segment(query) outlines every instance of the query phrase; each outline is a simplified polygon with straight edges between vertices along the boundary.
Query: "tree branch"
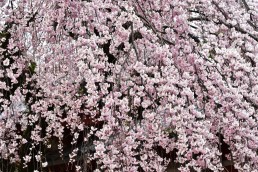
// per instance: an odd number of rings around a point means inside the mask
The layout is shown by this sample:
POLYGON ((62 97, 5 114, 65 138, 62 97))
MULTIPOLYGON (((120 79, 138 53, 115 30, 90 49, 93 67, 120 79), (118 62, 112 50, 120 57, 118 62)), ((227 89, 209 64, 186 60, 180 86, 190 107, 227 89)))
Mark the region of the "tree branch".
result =
POLYGON ((133 24, 132 22, 130 28, 131 26, 131 37, 133 48, 135 52, 137 59, 138 61, 139 59, 139 55, 134 39, 134 33, 133 28, 133 24))

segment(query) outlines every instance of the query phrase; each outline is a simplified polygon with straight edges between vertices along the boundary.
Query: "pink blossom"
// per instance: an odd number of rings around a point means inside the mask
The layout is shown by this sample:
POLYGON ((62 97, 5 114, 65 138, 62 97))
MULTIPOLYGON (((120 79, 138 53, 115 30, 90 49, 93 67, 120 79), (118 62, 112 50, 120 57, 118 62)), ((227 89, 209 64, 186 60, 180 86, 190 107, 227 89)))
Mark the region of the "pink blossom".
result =
MULTIPOLYGON (((258 12, 254 1, 182 0, 144 1, 140 0, 130 1, 110 1, 46 0, 44 1, 35 0, 31 1, 13 1, 9 3, 0 0, 0 65, 0 159, 12 163, 7 165, 23 164, 25 168, 34 162, 40 162, 42 167, 48 167, 48 151, 55 150, 62 156, 64 152, 69 154, 69 163, 75 163, 78 156, 82 154, 82 163, 75 166, 77 171, 89 170, 82 164, 97 163, 95 171, 165 171, 170 161, 180 163, 179 171, 202 170, 222 171, 224 153, 230 152, 227 157, 238 171, 254 171, 258 169, 257 152, 258 143, 257 120, 258 87, 257 60, 258 53, 257 49, 258 33, 256 24, 258 20, 258 12), (22 153, 25 146, 28 151, 22 153)), ((33 163, 33 170, 40 171, 33 163)))

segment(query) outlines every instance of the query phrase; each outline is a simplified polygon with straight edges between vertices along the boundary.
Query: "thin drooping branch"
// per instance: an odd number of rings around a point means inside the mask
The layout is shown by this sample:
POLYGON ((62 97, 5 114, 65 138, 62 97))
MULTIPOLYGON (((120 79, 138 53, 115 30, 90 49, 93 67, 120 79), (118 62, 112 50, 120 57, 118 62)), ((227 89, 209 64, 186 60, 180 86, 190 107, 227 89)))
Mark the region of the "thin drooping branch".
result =
MULTIPOLYGON (((34 0, 11 4, 3 10, 6 16, 0 16, 0 28, 7 33, 1 32, 0 71, 0 163, 11 165, 12 169, 38 171, 42 168, 55 165, 58 161, 62 163, 73 162, 77 171, 89 171, 87 165, 93 163, 93 171, 167 171, 168 161, 180 163, 179 171, 188 171, 223 170, 224 158, 230 159, 230 150, 234 165, 241 171, 253 171, 258 169, 257 154, 257 87, 256 58, 258 53, 254 6, 246 0, 248 7, 239 4, 239 0, 224 0, 169 1, 142 0, 124 1, 112 0, 86 1, 34 0), (1 23, 14 23, 6 31, 1 23), (16 108, 22 102, 26 108, 23 112, 16 108), (38 61, 30 62, 32 54, 38 61), (65 159, 58 158, 63 155, 65 159)), ((5 165, 0 171, 7 171, 5 165)))
MULTIPOLYGON (((258 42, 258 36, 256 36, 245 30, 240 27, 238 23, 238 25, 233 25, 226 22, 220 19, 217 20, 220 22, 214 21, 215 24, 223 24, 229 28, 229 29, 233 28, 237 31, 241 32, 243 34, 248 34, 248 36, 249 36, 253 39, 258 42)), ((209 18, 205 16, 200 16, 202 17, 191 17, 187 20, 191 22, 192 21, 211 21, 211 19, 209 19, 209 18)), ((217 3, 214 2, 214 3, 218 9, 222 12, 225 17, 226 19, 228 15, 219 7, 217 3)), ((255 29, 258 29, 254 24, 252 24, 255 29)))
POLYGON ((140 59, 139 55, 135 42, 134 33, 133 22, 132 22, 130 27, 131 29, 131 37, 133 48, 135 52, 137 59, 138 61, 140 59))
POLYGON ((142 19, 143 19, 144 23, 148 25, 146 26, 149 26, 152 30, 158 37, 162 42, 167 44, 170 45, 175 45, 174 43, 166 39, 160 35, 159 34, 158 32, 162 33, 162 32, 157 30, 148 19, 146 13, 145 15, 145 11, 142 9, 141 5, 140 5, 138 0, 136 0, 137 4, 137 6, 141 9, 141 13, 142 12, 144 16, 143 16, 140 14, 136 12, 136 15, 142 19))
POLYGON ((220 22, 214 22, 220 24, 224 24, 226 26, 231 29, 232 28, 233 28, 237 31, 241 32, 242 34, 246 34, 256 41, 257 43, 258 41, 258 36, 256 36, 253 34, 252 34, 249 32, 243 29, 238 25, 233 25, 225 22, 221 20, 218 21, 220 22))
POLYGON ((224 8, 223 10, 220 6, 219 8, 219 4, 213 1, 212 0, 212 4, 214 4, 218 10, 222 13, 226 20, 229 19, 228 15, 224 10, 224 8))
POLYGON ((246 1, 247 0, 241 0, 247 12, 251 9, 250 8, 246 1))

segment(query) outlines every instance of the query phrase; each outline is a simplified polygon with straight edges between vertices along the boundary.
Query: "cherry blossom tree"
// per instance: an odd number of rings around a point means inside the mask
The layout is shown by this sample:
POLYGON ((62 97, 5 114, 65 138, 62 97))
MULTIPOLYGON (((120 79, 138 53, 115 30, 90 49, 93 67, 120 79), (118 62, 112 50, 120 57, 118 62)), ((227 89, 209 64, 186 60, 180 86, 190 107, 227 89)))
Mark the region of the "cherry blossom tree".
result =
POLYGON ((48 154, 55 150, 63 158, 70 143, 69 163, 75 163, 76 171, 165 171, 169 162, 178 162, 180 171, 200 170, 223 171, 223 160, 228 159, 238 171, 257 171, 258 167, 258 75, 257 71, 258 53, 258 4, 256 0, 130 0, 1 0, 0 21, 0 63, 0 154, 2 171, 28 170, 45 171, 50 164, 48 154), (221 144, 227 145, 228 149, 226 153, 222 151, 221 144))

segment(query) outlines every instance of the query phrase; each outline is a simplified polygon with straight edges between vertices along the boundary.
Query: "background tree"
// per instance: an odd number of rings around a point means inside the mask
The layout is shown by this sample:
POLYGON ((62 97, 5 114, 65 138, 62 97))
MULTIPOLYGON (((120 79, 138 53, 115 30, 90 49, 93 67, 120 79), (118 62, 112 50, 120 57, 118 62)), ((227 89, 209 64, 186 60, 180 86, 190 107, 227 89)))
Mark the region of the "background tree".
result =
POLYGON ((238 171, 254 171, 258 169, 258 132, 257 128, 258 88, 257 70, 258 36, 257 24, 258 14, 256 1, 214 0, 154 0, 134 0, 130 1, 110 0, 89 0, 85 1, 73 0, 36 0, 30 1, 10 0, 2 2, 0 35, 1 39, 0 100, 0 155, 2 163, 2 171, 26 170, 45 170, 50 163, 50 152, 58 152, 64 159, 68 157, 70 162, 84 162, 75 166, 78 171, 165 171, 170 160, 181 164, 179 170, 183 171, 208 169, 214 171, 223 171, 223 159, 229 159, 238 171), (228 146, 228 152, 223 152, 221 148, 222 143, 228 146), (96 163, 93 167, 92 162, 96 163))

